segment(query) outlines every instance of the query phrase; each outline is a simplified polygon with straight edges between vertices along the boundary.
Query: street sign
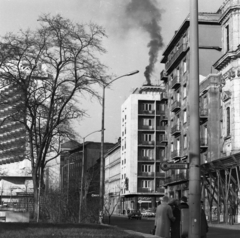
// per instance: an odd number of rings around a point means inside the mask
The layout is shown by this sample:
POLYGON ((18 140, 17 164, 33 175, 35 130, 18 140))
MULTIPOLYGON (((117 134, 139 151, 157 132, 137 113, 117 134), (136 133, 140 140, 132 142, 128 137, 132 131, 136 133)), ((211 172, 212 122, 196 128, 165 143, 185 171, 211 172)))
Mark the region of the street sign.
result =
POLYGON ((187 169, 189 168, 189 164, 187 163, 172 163, 164 162, 162 163, 161 164, 161 169, 165 171, 166 171, 170 169, 187 169))

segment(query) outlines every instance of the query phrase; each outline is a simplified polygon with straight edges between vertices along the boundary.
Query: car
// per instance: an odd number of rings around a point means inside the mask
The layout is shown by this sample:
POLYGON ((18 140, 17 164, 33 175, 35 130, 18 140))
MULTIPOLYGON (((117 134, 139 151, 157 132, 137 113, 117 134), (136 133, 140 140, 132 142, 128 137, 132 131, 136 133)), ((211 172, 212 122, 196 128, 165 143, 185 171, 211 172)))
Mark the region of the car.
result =
POLYGON ((143 210, 141 213, 143 217, 155 217, 155 212, 151 211, 153 210, 147 209, 149 210, 143 210))
POLYGON ((142 219, 142 215, 140 211, 138 210, 136 211, 131 211, 128 215, 128 219, 135 219, 133 218, 141 220, 142 219))

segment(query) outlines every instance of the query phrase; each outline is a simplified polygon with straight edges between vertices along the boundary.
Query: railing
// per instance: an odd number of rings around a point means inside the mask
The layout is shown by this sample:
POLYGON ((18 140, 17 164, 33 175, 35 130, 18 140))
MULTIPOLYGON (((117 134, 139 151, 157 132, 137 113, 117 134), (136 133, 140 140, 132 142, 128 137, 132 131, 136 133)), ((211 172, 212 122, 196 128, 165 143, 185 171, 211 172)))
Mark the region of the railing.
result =
POLYGON ((138 172, 138 176, 149 177, 153 177, 154 176, 154 172, 138 172))
POLYGON ((139 129, 148 130, 154 130, 154 127, 153 126, 141 125, 139 129))
POLYGON ((180 157, 180 150, 175 150, 171 152, 171 157, 173 158, 180 157))
POLYGON ((175 134, 180 133, 180 126, 181 125, 178 124, 174 125, 171 129, 171 134, 175 134))
POLYGON ((208 139, 206 138, 200 138, 200 146, 204 146, 204 147, 208 145, 208 139))
POLYGON ((160 96, 160 101, 168 100, 167 93, 163 92, 162 92, 160 96))
POLYGON ((165 131, 166 129, 166 127, 164 126, 157 126, 157 130, 165 131))
POLYGON ((154 192, 153 188, 152 187, 146 188, 138 187, 137 191, 143 193, 150 193, 154 192))
POLYGON ((160 172, 156 172, 156 177, 160 178, 158 177, 162 178, 165 178, 165 173, 160 172))
POLYGON ((171 111, 176 111, 180 109, 181 107, 181 103, 178 101, 174 101, 171 106, 171 111))
POLYGON ((180 84, 180 78, 177 74, 173 79, 171 86, 171 88, 175 88, 179 86, 180 84))
POLYGON ((153 141, 141 141, 140 140, 139 145, 154 145, 155 142, 153 141))
POLYGON ((163 80, 167 80, 168 78, 165 70, 162 70, 160 74, 160 79, 163 80))
POLYGON ((160 143, 167 143, 168 141, 167 135, 163 135, 160 139, 160 141, 159 139, 160 143))
POLYGON ((163 188, 156 188, 156 192, 161 193, 165 193, 165 189, 163 188))
POLYGON ((199 113, 200 115, 200 117, 207 117, 208 115, 208 109, 200 109, 199 113))
POLYGON ((141 110, 140 109, 139 114, 145 114, 149 115, 150 114, 151 115, 155 114, 155 110, 141 110))
POLYGON ((143 156, 139 156, 138 159, 140 161, 154 161, 155 158, 153 157, 143 156))
POLYGON ((168 71, 168 70, 178 58, 181 54, 187 50, 187 44, 185 43, 181 45, 178 50, 168 62, 166 62, 165 67, 166 67, 166 71, 168 71))

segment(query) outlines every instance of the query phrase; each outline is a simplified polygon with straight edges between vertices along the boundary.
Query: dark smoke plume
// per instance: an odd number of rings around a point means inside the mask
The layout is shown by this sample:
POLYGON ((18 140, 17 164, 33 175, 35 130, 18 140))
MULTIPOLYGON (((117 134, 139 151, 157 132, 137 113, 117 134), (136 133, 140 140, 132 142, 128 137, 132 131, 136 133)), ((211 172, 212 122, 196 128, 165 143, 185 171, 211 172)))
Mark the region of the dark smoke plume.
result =
POLYGON ((144 74, 146 78, 148 84, 151 84, 151 75, 154 69, 154 66, 157 61, 159 49, 163 46, 163 40, 161 34, 161 28, 159 24, 161 17, 161 11, 157 8, 155 0, 131 0, 129 4, 126 7, 126 16, 130 22, 127 27, 141 27, 144 31, 148 32, 150 37, 150 41, 147 46, 149 47, 149 64, 146 68, 144 74))

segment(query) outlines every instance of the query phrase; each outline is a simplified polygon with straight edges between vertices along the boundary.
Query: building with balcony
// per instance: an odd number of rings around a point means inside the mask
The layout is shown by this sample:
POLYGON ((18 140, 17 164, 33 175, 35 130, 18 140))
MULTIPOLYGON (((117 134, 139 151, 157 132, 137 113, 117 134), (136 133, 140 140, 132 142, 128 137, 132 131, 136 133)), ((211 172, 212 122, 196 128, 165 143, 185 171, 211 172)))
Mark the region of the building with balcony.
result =
POLYGON ((23 107, 23 102, 21 99, 22 94, 17 85, 11 84, 5 85, 0 81, 0 149, 0 185, 1 195, 2 202, 9 202, 11 203, 18 202, 18 194, 28 193, 32 193, 33 189, 31 169, 31 162, 27 159, 25 154, 27 147, 26 131, 24 126, 21 122, 21 118, 15 116, 17 110, 23 107))
POLYGON ((161 169, 161 164, 166 158, 165 149, 167 141, 165 131, 167 121, 165 114, 167 99, 163 89, 158 86, 144 85, 142 87, 135 90, 122 105, 121 110, 121 185, 122 189, 121 194, 123 202, 122 211, 141 209, 144 208, 155 208, 157 200, 166 192, 163 186, 165 174, 161 169))
MULTIPOLYGON (((200 146, 201 191, 202 201, 204 199, 207 217, 210 221, 215 220, 219 222, 228 222, 228 208, 232 207, 236 213, 236 222, 240 222, 239 215, 239 200, 240 172, 239 168, 240 158, 240 131, 239 127, 240 121, 240 83, 239 79, 240 75, 239 59, 240 31, 239 23, 240 11, 240 0, 226 0, 216 13, 199 13, 199 64, 200 82, 199 100, 200 146), (213 214, 213 208, 216 208, 213 214)), ((191 88, 191 83, 189 63, 191 59, 190 56, 189 18, 187 18, 180 27, 168 45, 163 54, 163 58, 161 62, 165 64, 165 69, 161 74, 161 78, 165 85, 168 102, 166 117, 168 120, 166 129, 168 137, 167 148, 166 146, 167 161, 177 163, 189 163, 189 124, 191 117, 189 110, 189 100, 188 93, 191 88)), ((166 172, 165 185, 169 196, 178 198, 183 195, 188 196, 188 169, 181 170, 177 170, 170 170, 166 172)))

